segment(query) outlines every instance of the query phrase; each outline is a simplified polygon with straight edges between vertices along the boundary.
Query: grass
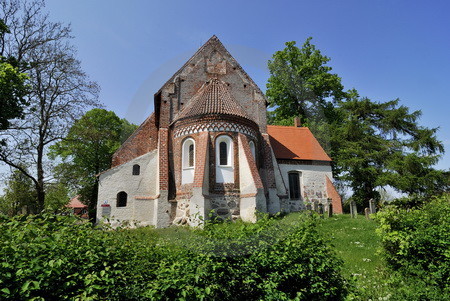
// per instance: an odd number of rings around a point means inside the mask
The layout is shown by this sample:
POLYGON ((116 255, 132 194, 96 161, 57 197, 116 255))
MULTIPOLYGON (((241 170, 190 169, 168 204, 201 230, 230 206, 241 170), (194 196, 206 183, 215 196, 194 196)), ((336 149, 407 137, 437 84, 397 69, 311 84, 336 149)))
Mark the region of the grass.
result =
POLYGON ((377 251, 379 244, 379 239, 375 231, 377 224, 372 220, 367 220, 363 215, 356 218, 351 218, 350 215, 336 215, 331 218, 323 219, 318 228, 319 232, 326 238, 330 240, 338 255, 344 262, 343 270, 346 277, 371 278, 376 275, 378 270, 382 264, 382 260, 377 251))
POLYGON ((339 257, 343 260, 343 265, 342 270, 345 277, 351 281, 354 288, 353 294, 348 297, 348 300, 393 300, 396 298, 391 294, 392 288, 386 283, 389 276, 384 266, 382 258, 379 253, 380 245, 380 240, 375 231, 377 227, 377 223, 372 220, 367 220, 364 216, 360 215, 353 219, 348 213, 343 215, 336 215, 331 218, 321 220, 318 229, 319 233, 330 241, 339 257))

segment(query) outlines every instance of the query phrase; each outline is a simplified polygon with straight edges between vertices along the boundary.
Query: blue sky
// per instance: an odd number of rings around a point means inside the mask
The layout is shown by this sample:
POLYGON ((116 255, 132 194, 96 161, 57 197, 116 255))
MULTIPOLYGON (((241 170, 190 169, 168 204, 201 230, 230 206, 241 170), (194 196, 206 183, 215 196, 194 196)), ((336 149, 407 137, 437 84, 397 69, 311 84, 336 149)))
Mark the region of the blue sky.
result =
POLYGON ((84 69, 101 87, 100 101, 109 109, 137 124, 143 121, 153 110, 153 95, 168 78, 206 41, 214 34, 218 37, 264 92, 269 74, 266 67, 267 61, 275 51, 283 49, 286 41, 297 41, 299 47, 310 35, 318 49, 331 58, 330 67, 342 78, 345 88, 356 88, 361 94, 374 100, 385 101, 397 98, 412 110, 422 110, 421 124, 428 127, 440 127, 438 137, 449 151, 437 166, 443 169, 450 169, 450 124, 448 117, 450 110, 448 87, 450 87, 450 20, 448 16, 450 1, 335 1, 160 1, 130 0, 126 1, 86 0, 46 0, 51 19, 72 24, 75 44, 84 69))

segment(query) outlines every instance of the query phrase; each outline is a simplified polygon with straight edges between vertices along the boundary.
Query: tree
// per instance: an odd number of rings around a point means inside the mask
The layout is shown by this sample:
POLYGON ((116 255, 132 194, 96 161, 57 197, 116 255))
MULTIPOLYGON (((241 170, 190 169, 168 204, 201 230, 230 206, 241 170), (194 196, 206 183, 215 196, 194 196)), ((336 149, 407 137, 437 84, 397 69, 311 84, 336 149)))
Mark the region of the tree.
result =
POLYGON ((437 163, 444 150, 442 143, 436 137, 437 130, 419 126, 418 122, 421 115, 420 111, 409 112, 407 106, 400 106, 398 99, 385 102, 373 102, 368 98, 359 96, 355 89, 348 92, 349 98, 338 103, 337 109, 341 117, 339 123, 333 123, 334 160, 339 167, 340 173, 336 176, 349 184, 353 191, 353 199, 362 206, 367 204, 370 199, 378 200, 380 195, 376 188, 388 185, 403 193, 427 196, 434 194, 446 185, 444 173, 434 169, 433 165, 437 163))
MULTIPOLYGON (((8 129, 10 125, 9 119, 18 118, 22 116, 23 110, 23 105, 26 103, 24 97, 27 93, 27 88, 25 83, 27 76, 19 71, 10 63, 16 61, 12 58, 8 58, 0 57, 0 107, 2 108, 0 111, 0 131, 8 129)), ((9 29, 0 18, 0 36, 3 40, 4 35, 9 33, 9 29)))
POLYGON ((25 214, 33 211, 33 207, 35 204, 36 196, 36 192, 33 186, 32 180, 16 169, 9 177, 6 183, 6 187, 4 191, 5 195, 0 198, 0 212, 4 214, 9 216, 13 216, 24 213, 25 214))
POLYGON ((19 0, 1 1, 0 8, 3 15, 3 20, 10 30, 11 34, 2 36, 0 42, 0 54, 5 57, 14 57, 20 72, 26 72, 30 78, 26 81, 30 87, 30 92, 27 96, 28 105, 24 112, 25 118, 21 120, 14 120, 9 130, 3 134, 8 145, 0 148, 0 160, 23 173, 27 177, 31 179, 37 194, 36 211, 42 210, 45 205, 45 185, 52 179, 47 171, 51 170, 51 162, 46 159, 48 147, 65 136, 68 128, 73 121, 80 116, 86 107, 96 106, 97 102, 98 87, 96 83, 89 81, 88 76, 82 71, 80 63, 76 58, 74 48, 70 43, 72 36, 70 27, 58 22, 52 22, 43 10, 45 3, 40 0, 29 1, 19 0), (29 165, 29 169, 22 168, 21 163, 29 165))
POLYGON ((406 106, 399 106, 399 99, 385 102, 373 102, 368 98, 359 96, 356 90, 343 92, 339 76, 330 73, 331 68, 324 65, 331 59, 322 55, 310 42, 310 37, 300 50, 295 46, 295 42, 287 42, 285 50, 276 52, 269 64, 270 75, 267 94, 274 110, 270 115, 269 121, 282 124, 300 115, 334 160, 333 169, 334 178, 352 188, 353 194, 352 198, 362 207, 367 205, 370 199, 379 200, 377 188, 389 185, 401 192, 426 197, 448 189, 448 178, 443 171, 433 169, 433 165, 437 163, 444 150, 442 143, 436 137, 437 129, 429 129, 418 124, 421 111, 410 112, 406 106))
POLYGON ((98 178, 97 176, 100 172, 109 168, 111 164, 112 156, 121 144, 122 140, 127 138, 137 128, 124 119, 120 119, 114 112, 101 109, 92 109, 75 122, 64 139, 51 147, 53 157, 58 156, 64 161, 56 168, 60 178, 69 181, 69 185, 80 195, 80 200, 88 206, 90 218, 95 218, 95 207, 97 203, 98 187, 98 178))
POLYGON ((282 121, 299 115, 303 124, 311 120, 329 118, 328 109, 332 108, 329 103, 330 99, 335 100, 341 99, 345 96, 340 78, 335 74, 331 73, 332 68, 326 65, 330 59, 322 55, 320 51, 310 42, 312 38, 310 36, 305 42, 300 50, 296 45, 295 41, 287 42, 284 50, 278 51, 273 55, 273 59, 268 62, 268 67, 271 75, 268 81, 266 94, 269 101, 270 107, 275 108, 268 120, 273 124, 282 124, 286 122, 282 121))

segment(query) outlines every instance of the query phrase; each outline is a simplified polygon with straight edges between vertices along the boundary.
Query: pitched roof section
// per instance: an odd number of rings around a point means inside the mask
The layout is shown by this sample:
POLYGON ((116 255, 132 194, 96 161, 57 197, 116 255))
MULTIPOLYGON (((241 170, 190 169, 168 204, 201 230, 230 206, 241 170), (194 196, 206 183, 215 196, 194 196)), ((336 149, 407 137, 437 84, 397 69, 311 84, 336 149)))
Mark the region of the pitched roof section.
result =
POLYGON ((180 113, 175 119, 179 120, 199 116, 214 114, 227 115, 231 115, 244 118, 251 120, 250 118, 238 102, 234 100, 229 91, 226 83, 216 78, 205 83, 185 108, 180 113))
POLYGON ((270 137, 270 141, 276 158, 279 159, 307 160, 322 161, 332 161, 330 157, 325 152, 319 143, 307 127, 276 126, 267 125, 267 130, 270 137))
POLYGON ((72 208, 87 208, 87 205, 83 204, 79 199, 79 195, 78 195, 74 197, 73 197, 65 207, 72 208))

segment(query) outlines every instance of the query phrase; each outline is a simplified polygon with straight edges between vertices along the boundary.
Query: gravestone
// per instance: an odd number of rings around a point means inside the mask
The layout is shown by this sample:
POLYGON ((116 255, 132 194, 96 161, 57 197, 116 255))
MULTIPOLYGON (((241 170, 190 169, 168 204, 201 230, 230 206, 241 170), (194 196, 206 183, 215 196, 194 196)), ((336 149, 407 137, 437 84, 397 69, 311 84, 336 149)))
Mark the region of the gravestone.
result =
POLYGON ((369 205, 370 213, 372 214, 376 213, 375 201, 372 199, 369 200, 369 205))
POLYGON ((357 216, 357 209, 356 202, 352 201, 350 203, 350 210, 351 216, 352 218, 356 218, 357 216))
POLYGON ((370 215, 369 217, 370 213, 370 208, 365 208, 365 215, 366 219, 370 219, 370 215))

